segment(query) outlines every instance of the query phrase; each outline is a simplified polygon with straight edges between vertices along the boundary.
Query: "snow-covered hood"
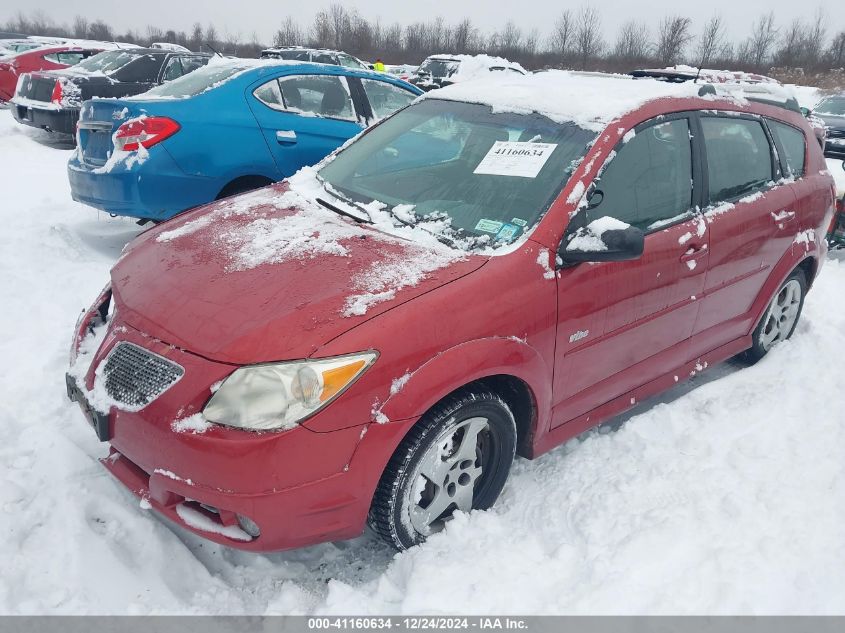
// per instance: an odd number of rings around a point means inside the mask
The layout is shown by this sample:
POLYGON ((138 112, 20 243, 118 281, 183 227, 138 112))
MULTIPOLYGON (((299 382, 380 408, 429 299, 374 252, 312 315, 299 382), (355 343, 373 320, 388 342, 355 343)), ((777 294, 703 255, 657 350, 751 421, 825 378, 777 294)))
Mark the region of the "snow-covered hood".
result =
POLYGON ((489 258, 397 237, 319 207, 289 190, 286 182, 194 210, 145 233, 131 243, 111 273, 116 309, 123 322, 167 343, 217 361, 243 364, 309 357, 327 342, 365 321, 480 268, 489 258))

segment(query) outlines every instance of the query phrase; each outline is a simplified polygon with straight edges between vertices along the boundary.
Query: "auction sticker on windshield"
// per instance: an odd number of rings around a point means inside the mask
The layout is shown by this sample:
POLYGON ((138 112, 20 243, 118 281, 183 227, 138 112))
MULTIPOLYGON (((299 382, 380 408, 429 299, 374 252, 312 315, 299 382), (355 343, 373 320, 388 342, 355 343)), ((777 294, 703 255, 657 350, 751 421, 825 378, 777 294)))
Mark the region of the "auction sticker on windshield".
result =
POLYGON ((475 174, 501 175, 534 178, 549 158, 558 144, 509 141, 496 141, 485 156, 474 170, 475 174))

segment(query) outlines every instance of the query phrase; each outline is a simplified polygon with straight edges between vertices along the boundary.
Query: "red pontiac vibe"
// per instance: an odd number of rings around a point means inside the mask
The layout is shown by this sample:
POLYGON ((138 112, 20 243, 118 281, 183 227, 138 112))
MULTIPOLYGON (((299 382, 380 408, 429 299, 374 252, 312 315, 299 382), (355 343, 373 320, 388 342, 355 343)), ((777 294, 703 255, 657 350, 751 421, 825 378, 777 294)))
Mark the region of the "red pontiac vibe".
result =
POLYGON ((86 48, 88 47, 66 46, 47 46, 0 58, 0 103, 9 102, 14 95, 18 79, 22 74, 40 70, 54 70, 63 69, 76 64, 85 59, 102 51, 102 48, 86 48))
POLYGON ((438 90, 381 122, 321 163, 280 184, 204 206, 146 232, 127 247, 102 295, 79 320, 67 388, 111 451, 102 463, 148 507, 212 541, 248 550, 277 550, 358 536, 367 524, 398 549, 411 547, 441 528, 455 510, 489 509, 503 488, 515 453, 531 459, 713 364, 739 354, 753 363, 791 335, 826 252, 824 237, 834 209, 834 186, 811 128, 797 111, 696 85, 551 73, 495 79, 438 90))

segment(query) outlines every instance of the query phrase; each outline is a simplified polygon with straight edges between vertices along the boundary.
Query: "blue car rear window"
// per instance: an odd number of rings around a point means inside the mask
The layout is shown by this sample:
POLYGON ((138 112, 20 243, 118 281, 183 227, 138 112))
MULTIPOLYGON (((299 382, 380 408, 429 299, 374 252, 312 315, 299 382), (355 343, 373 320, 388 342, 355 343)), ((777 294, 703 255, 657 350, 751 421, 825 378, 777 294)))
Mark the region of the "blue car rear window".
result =
POLYGON ((232 64, 220 65, 214 64, 201 68, 174 80, 153 88, 139 97, 144 98, 150 96, 157 97, 180 98, 192 97, 223 83, 239 73, 249 69, 252 65, 232 64))

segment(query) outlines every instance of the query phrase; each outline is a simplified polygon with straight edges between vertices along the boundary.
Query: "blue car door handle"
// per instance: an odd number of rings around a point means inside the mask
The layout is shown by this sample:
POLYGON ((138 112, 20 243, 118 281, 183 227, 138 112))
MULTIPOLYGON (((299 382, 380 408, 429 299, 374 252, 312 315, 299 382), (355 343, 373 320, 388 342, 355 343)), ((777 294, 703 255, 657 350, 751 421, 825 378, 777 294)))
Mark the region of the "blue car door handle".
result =
POLYGON ((297 137, 295 132, 291 130, 277 130, 276 133, 276 139, 279 144, 288 145, 296 144, 297 140, 297 137))

